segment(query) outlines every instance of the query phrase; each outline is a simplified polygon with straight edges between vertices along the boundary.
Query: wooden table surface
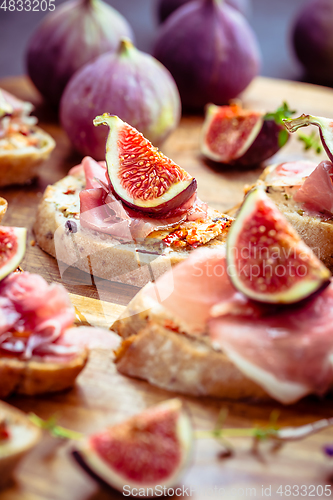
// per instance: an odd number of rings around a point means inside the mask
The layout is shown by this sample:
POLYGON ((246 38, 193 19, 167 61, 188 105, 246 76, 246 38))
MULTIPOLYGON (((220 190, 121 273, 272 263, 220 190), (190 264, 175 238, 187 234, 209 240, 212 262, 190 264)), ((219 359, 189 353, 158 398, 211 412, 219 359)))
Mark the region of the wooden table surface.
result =
MULTIPOLYGON (((192 465, 180 484, 193 489, 191 497, 197 499, 218 498, 237 499, 250 496, 255 497, 286 498, 285 485, 295 486, 292 496, 296 496, 297 488, 306 485, 308 489, 305 497, 322 498, 321 489, 310 489, 309 485, 330 485, 333 478, 333 464, 322 452, 322 445, 333 440, 333 431, 327 430, 303 441, 286 445, 280 452, 274 454, 265 448, 260 458, 251 453, 251 442, 243 437, 232 440, 235 450, 232 458, 221 458, 221 446, 212 440, 197 440, 192 465), (277 492, 281 484, 283 488, 282 495, 277 492)), ((175 395, 150 386, 145 382, 124 377, 116 372, 111 353, 94 351, 85 370, 79 377, 75 388, 67 393, 37 398, 12 397, 8 401, 25 411, 33 411, 44 419, 58 413, 60 424, 84 433, 95 431, 175 395)), ((71 444, 46 436, 43 442, 25 459, 17 470, 15 483, 0 494, 0 500, 98 500, 122 498, 120 493, 103 489, 79 470, 69 455, 71 444)), ((0 189, 0 195, 9 201, 9 210, 3 222, 7 225, 27 226, 29 232, 29 243, 34 240, 32 227, 38 202, 47 184, 52 183, 64 176, 71 167, 79 162, 80 158, 71 148, 67 138, 57 123, 56 114, 43 106, 28 80, 22 77, 0 80, 0 86, 20 97, 33 102, 42 127, 55 138, 57 145, 50 159, 44 166, 38 181, 24 188, 0 189)), ((220 210, 226 210, 241 201, 243 185, 254 181, 262 169, 242 171, 231 168, 221 170, 201 158, 198 145, 203 117, 189 116, 183 118, 180 125, 163 146, 162 151, 197 178, 199 197, 220 210)), ((300 425, 320 418, 333 416, 333 399, 309 398, 291 407, 284 407, 276 403, 234 402, 205 398, 182 397, 190 409, 195 429, 212 429, 221 408, 228 408, 227 427, 246 427, 266 424, 273 409, 280 410, 280 425, 300 425)), ((285 100, 300 114, 304 112, 325 116, 333 116, 333 90, 299 83, 259 78, 253 82, 244 95, 244 101, 248 107, 261 108, 270 112, 285 100)), ((109 325, 137 291, 136 287, 103 281, 93 285, 88 275, 73 271, 63 283, 70 293, 77 308, 92 324, 109 325), (102 293, 106 308, 101 308, 99 298, 102 293)), ((56 261, 35 246, 29 245, 22 266, 25 270, 42 274, 48 282, 61 280, 56 261)), ((301 144, 293 137, 285 148, 277 155, 276 160, 296 159, 304 156, 301 144)))

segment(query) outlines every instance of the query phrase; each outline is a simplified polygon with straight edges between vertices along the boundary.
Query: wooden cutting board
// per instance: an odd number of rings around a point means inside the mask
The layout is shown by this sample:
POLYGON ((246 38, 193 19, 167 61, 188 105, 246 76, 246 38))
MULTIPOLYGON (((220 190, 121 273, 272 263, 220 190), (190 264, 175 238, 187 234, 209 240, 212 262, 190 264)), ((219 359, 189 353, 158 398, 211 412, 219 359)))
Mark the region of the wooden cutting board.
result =
MULTIPOLYGON (((287 445, 278 453, 271 453, 265 448, 259 457, 251 454, 251 442, 245 438, 233 439, 234 455, 230 458, 222 458, 220 444, 212 440, 197 440, 192 465, 181 481, 195 499, 221 498, 236 499, 248 497, 281 499, 290 496, 298 496, 322 498, 321 486, 331 485, 333 474, 333 463, 322 454, 322 445, 333 440, 333 431, 327 430, 303 441, 287 445), (287 485, 294 486, 289 496, 287 485)), ((73 152, 67 139, 57 122, 56 114, 45 107, 27 79, 23 78, 2 79, 0 86, 27 100, 35 103, 41 126, 55 138, 57 146, 50 160, 45 165, 37 182, 27 187, 0 190, 0 195, 9 200, 9 211, 3 222, 8 225, 26 226, 29 230, 29 244, 22 267, 27 271, 40 273, 48 282, 57 281, 63 283, 71 294, 71 299, 76 308, 78 319, 85 323, 108 327, 138 290, 134 287, 100 280, 93 283, 89 275, 72 270, 62 282, 56 261, 40 250, 34 243, 32 227, 38 202, 47 184, 52 183, 64 176, 70 167, 79 162, 80 157, 73 152)), ((80 376, 74 389, 65 393, 37 398, 12 397, 8 401, 27 412, 32 411, 45 419, 57 413, 60 424, 84 433, 95 432, 151 405, 176 395, 150 386, 145 382, 124 377, 117 373, 112 360, 112 353, 94 350, 86 368, 80 376)), ((104 490, 77 468, 70 455, 71 444, 46 436, 42 443, 23 461, 16 474, 16 482, 1 493, 0 500, 98 500, 124 498, 120 493, 104 490)), ((199 116, 187 116, 161 149, 197 178, 201 198, 220 210, 226 210, 241 201, 243 185, 254 181, 262 169, 242 171, 233 168, 221 169, 202 159, 199 152, 200 131, 203 118, 199 116)), ((234 402, 205 398, 183 397, 193 417, 195 429, 212 429, 221 408, 229 409, 226 427, 246 427, 266 424, 273 409, 280 410, 280 425, 300 425, 320 418, 333 416, 333 399, 309 398, 291 407, 284 407, 276 403, 234 402)), ((300 83, 259 78, 253 82, 244 95, 245 105, 272 111, 285 99, 296 111, 333 117, 333 90, 300 83)), ((302 146, 294 136, 275 159, 279 161, 304 157, 302 146)))

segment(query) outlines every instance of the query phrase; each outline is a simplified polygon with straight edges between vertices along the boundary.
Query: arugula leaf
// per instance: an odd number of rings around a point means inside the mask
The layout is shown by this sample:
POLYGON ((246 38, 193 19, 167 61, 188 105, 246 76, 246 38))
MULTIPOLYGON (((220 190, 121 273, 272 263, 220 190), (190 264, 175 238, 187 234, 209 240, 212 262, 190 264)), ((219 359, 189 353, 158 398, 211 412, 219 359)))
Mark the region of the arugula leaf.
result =
POLYGON ((276 109, 276 111, 267 113, 264 116, 264 120, 274 120, 276 124, 281 125, 283 125, 283 121, 281 121, 285 118, 289 118, 294 114, 296 113, 296 110, 291 110, 288 105, 286 101, 284 101, 281 106, 276 109))
POLYGON ((287 130, 285 129, 281 129, 278 134, 278 142, 279 148, 281 148, 287 143, 289 136, 289 134, 287 130))
POLYGON ((308 135, 298 132, 298 140, 302 141, 304 144, 304 149, 307 150, 313 149, 318 155, 322 152, 323 148, 321 144, 319 139, 318 134, 316 131, 312 131, 311 134, 308 135))

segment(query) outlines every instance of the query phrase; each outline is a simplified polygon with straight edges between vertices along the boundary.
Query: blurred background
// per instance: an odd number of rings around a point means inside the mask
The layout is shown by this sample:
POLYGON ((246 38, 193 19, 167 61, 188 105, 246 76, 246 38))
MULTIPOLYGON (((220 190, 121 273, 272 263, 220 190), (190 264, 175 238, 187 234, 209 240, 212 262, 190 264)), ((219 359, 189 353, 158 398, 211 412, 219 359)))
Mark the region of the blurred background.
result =
MULTIPOLYGON (((263 58, 263 63, 261 69, 261 75, 295 80, 302 80, 302 70, 293 53, 290 38, 291 27, 296 14, 306 2, 306 0, 252 0, 249 21, 258 38, 263 58)), ((24 51, 28 40, 46 13, 40 12, 13 12, 0 9, 0 78, 12 75, 17 75, 25 73, 24 58, 24 51)), ((136 45, 142 50, 150 52, 158 25, 156 9, 157 0, 106 0, 114 7, 125 16, 133 28, 136 36, 136 45)), ((55 0, 56 8, 63 0, 55 0)))

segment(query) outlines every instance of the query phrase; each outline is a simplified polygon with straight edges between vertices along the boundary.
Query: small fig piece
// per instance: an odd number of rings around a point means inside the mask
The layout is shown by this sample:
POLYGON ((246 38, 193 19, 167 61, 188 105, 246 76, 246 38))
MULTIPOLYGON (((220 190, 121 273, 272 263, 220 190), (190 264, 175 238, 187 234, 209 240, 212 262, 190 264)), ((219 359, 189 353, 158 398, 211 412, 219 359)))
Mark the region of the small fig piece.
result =
POLYGON ((0 280, 4 279, 8 275, 18 267, 24 256, 26 248, 26 238, 27 232, 26 228, 10 227, 0 226, 0 280))
POLYGON ((196 180, 175 163, 160 152, 139 132, 116 116, 111 116, 105 113, 101 116, 97 116, 94 120, 94 125, 106 124, 110 127, 106 148, 106 158, 109 177, 114 191, 124 203, 132 208, 151 214, 165 214, 179 207, 190 199, 196 191, 196 180))
POLYGON ((261 112, 245 109, 237 104, 225 106, 208 105, 202 134, 201 151, 206 157, 214 161, 243 167, 256 165, 271 157, 288 141, 289 137, 284 128, 280 116, 290 116, 291 112, 285 102, 277 111, 265 115, 261 112))
POLYGON ((228 269, 231 269, 230 278, 235 287, 249 298, 265 303, 284 304, 294 303, 306 298, 321 288, 329 279, 331 275, 329 271, 306 245, 270 199, 261 187, 250 191, 243 204, 236 220, 232 225, 227 239, 227 253, 228 269))
POLYGON ((125 484, 128 489, 137 488, 150 488, 152 492, 148 492, 148 496, 153 496, 155 485, 170 487, 176 485, 183 470, 188 463, 192 447, 193 436, 190 419, 183 407, 181 400, 173 399, 153 407, 129 419, 106 430, 91 436, 80 443, 79 448, 74 452, 74 456, 80 465, 94 477, 123 493, 125 484))
POLYGON ((331 161, 333 161, 333 120, 331 119, 302 114, 300 117, 291 119, 283 119, 284 124, 287 130, 292 133, 298 130, 299 128, 304 127, 311 125, 316 125, 319 129, 321 140, 324 148, 331 161))

